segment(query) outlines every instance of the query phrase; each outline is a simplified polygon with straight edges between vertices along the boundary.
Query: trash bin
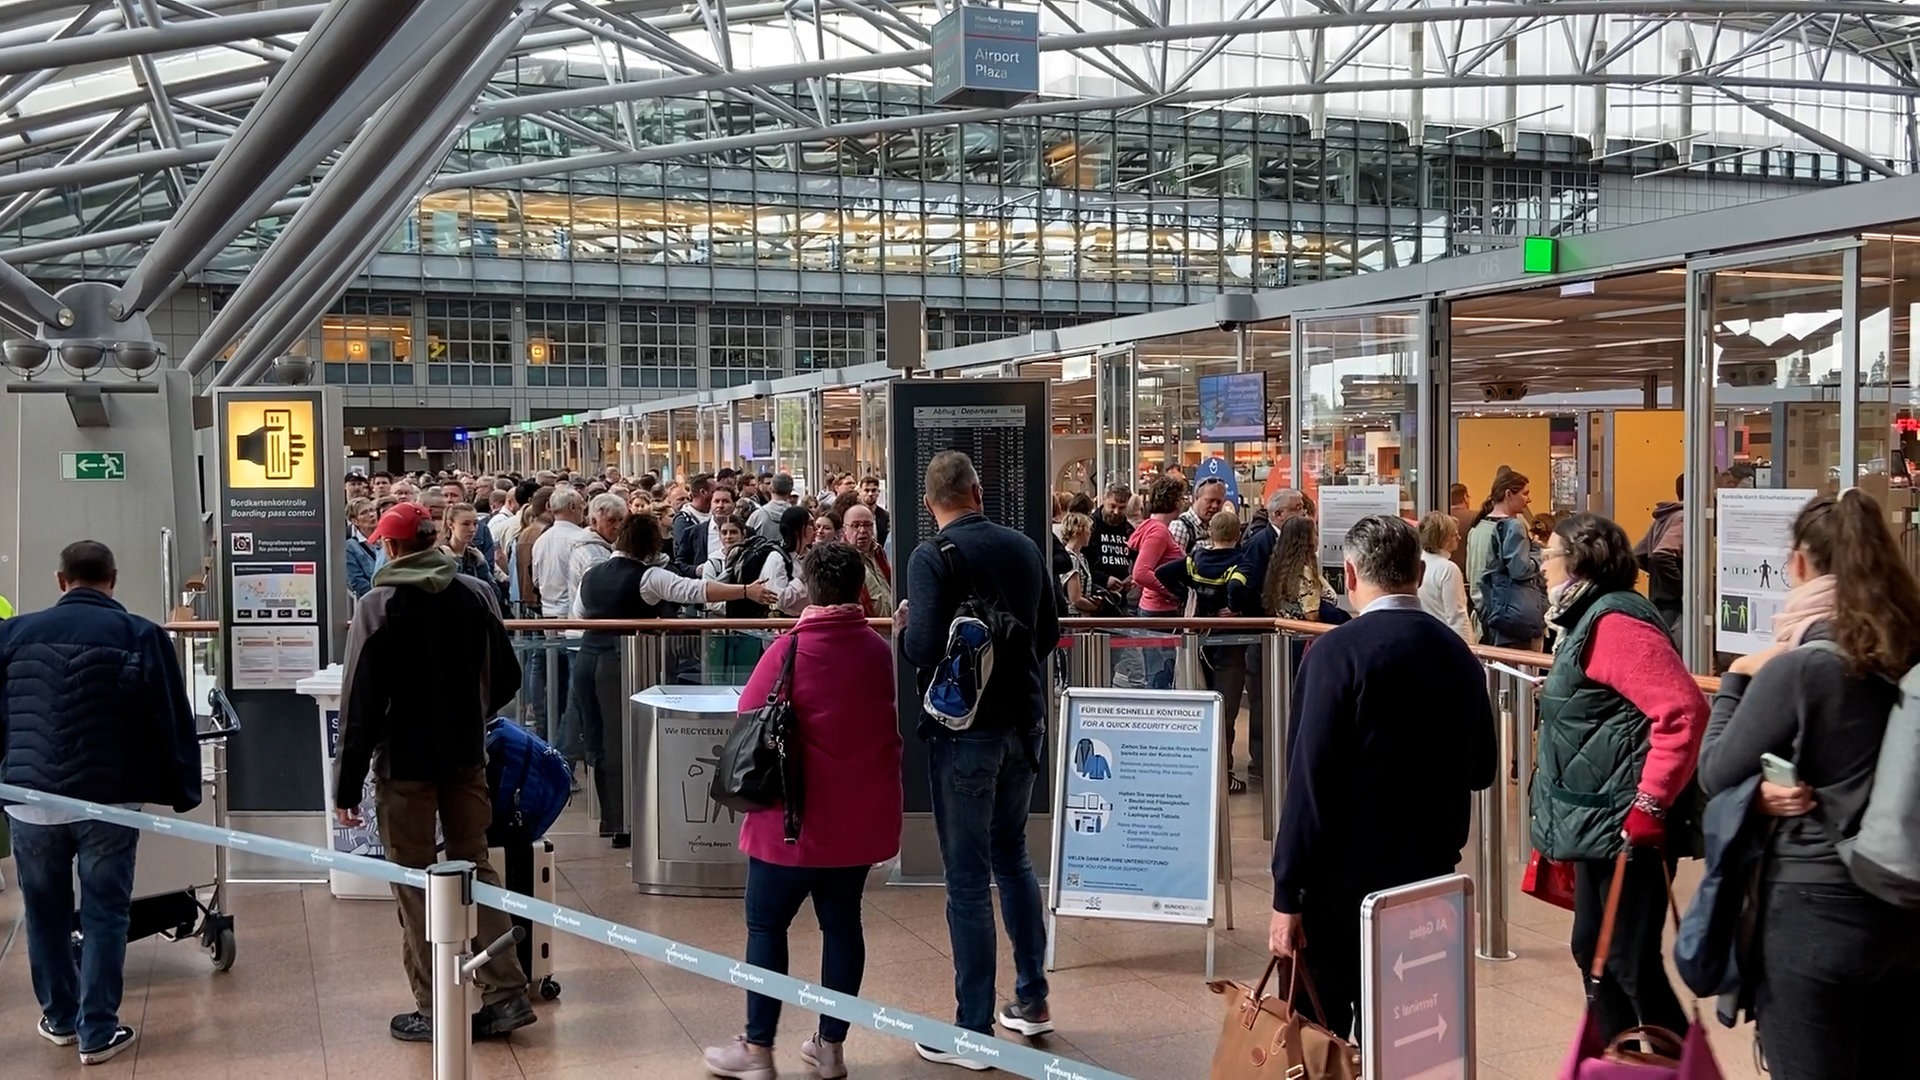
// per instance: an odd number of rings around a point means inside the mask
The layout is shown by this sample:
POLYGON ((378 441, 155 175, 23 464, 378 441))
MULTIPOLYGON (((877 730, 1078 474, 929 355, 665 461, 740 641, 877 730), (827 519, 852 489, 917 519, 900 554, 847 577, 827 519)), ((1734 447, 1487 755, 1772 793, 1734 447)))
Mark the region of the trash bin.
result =
POLYGON ((626 743, 632 798, 633 879, 644 894, 699 897, 741 897, 744 892, 748 859, 736 849, 741 815, 712 801, 708 793, 719 756, 737 715, 740 687, 661 685, 633 694, 626 743))
MULTIPOLYGON (((297 692, 315 699, 322 733, 323 773, 327 787, 327 818, 332 851, 383 858, 384 848, 378 837, 371 775, 365 782, 360 810, 365 824, 350 828, 340 826, 332 815, 332 780, 341 737, 340 704, 344 671, 340 665, 333 664, 296 683, 297 692)), ((329 872, 329 886, 333 897, 348 899, 393 899, 388 883, 332 868, 329 872)))

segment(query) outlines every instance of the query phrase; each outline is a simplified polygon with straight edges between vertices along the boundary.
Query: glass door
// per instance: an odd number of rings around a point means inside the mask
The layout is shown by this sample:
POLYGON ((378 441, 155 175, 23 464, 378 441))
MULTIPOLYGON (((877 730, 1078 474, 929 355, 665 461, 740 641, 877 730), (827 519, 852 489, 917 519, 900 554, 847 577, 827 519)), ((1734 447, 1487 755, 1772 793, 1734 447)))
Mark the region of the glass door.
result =
POLYGON ((1090 486, 1102 490, 1115 483, 1136 484, 1140 458, 1135 403, 1137 350, 1129 346, 1101 353, 1096 358, 1096 473, 1090 486))
POLYGON ((1782 571, 1791 519, 1810 498, 1856 485, 1859 439, 1859 332, 1860 244, 1850 238, 1694 262, 1689 265, 1687 447, 1682 496, 1690 510, 1681 580, 1680 634, 1689 666, 1697 672, 1721 672, 1736 657, 1771 645, 1773 617, 1785 603, 1787 587, 1782 571))
POLYGON ((1420 463, 1422 450, 1418 423, 1427 368, 1427 307, 1418 306, 1298 316, 1293 322, 1295 406, 1298 453, 1295 458, 1296 487, 1318 502, 1325 488, 1377 485, 1397 486, 1397 506, 1403 516, 1414 517, 1432 501, 1423 489, 1420 463))

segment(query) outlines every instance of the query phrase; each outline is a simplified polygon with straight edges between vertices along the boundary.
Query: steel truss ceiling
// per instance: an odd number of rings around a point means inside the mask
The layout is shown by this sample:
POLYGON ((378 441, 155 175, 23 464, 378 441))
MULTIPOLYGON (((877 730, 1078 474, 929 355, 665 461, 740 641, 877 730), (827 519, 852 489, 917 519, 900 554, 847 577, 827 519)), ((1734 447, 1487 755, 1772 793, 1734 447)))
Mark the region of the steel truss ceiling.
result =
MULTIPOLYGON (((1043 95, 1018 107, 850 117, 833 89, 840 82, 925 84, 929 28, 952 0, 362 0, 0 0, 0 171, 0 229, 56 198, 75 204, 79 228, 0 254, 10 264, 97 248, 150 245, 120 294, 124 311, 147 311, 236 242, 262 252, 246 283, 186 366, 197 369, 238 340, 224 377, 246 379, 329 304, 423 191, 518 182, 589 169, 1020 117, 1139 113, 1156 105, 1295 114, 1318 136, 1333 118, 1390 121, 1419 143, 1485 131, 1511 149, 1521 129, 1576 135, 1603 157, 1610 142, 1663 148, 1681 165, 1724 150, 1819 149, 1881 176, 1913 170, 1920 159, 1920 18, 1904 3, 1740 0, 1040 0, 1043 95), (556 153, 488 167, 448 152, 470 126, 511 120, 551 133, 556 153), (692 141, 651 139, 641 112, 667 98, 702 99, 728 119, 692 141)), ((0 274, 0 311, 44 312, 46 298, 19 295, 18 277, 0 274)))

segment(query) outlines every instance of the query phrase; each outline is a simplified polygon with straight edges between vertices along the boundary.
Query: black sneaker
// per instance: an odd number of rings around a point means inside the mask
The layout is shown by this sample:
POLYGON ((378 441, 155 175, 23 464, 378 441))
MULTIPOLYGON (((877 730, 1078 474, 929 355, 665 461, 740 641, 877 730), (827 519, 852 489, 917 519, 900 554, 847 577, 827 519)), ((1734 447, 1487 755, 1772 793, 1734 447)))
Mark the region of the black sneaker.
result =
POLYGON ((1054 1032, 1054 1027, 1047 1004, 1043 1001, 1035 1002, 1016 1002, 1004 1005, 996 1018, 1001 1027, 1031 1038, 1054 1032))
POLYGON ((79 1054, 82 1065, 95 1065, 107 1062, 134 1044, 138 1036, 132 1027, 122 1025, 116 1027, 109 1041, 103 1046, 92 1050, 82 1049, 79 1054))
POLYGON ((73 1031, 61 1032, 54 1027, 49 1019, 44 1016, 39 1020, 37 1027, 38 1035, 57 1046, 70 1046, 76 1044, 78 1040, 77 1033, 73 1031))
POLYGON ((616 850, 631 849, 631 835, 627 833, 617 833, 612 836, 611 841, 612 848, 616 850))
POLYGON ((505 1035, 514 1030, 537 1022, 538 1018, 526 994, 517 994, 512 997, 483 1007, 473 1015, 473 1037, 477 1040, 505 1035))
POLYGON ((395 1015, 390 1022, 390 1035, 396 1040, 408 1042, 432 1042, 432 1019, 418 1011, 395 1015))

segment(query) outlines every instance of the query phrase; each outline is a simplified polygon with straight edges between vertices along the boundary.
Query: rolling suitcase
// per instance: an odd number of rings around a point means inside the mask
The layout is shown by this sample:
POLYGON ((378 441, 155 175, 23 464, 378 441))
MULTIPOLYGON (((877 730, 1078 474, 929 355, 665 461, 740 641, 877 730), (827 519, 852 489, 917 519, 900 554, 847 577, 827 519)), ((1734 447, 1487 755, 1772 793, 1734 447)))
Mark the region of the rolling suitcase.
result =
MULTIPOLYGON (((516 843, 490 849, 490 859, 499 870, 507 890, 552 903, 556 895, 554 847, 551 841, 543 839, 529 843, 516 843)), ((513 923, 526 929, 527 934, 517 947, 521 965, 528 977, 529 995, 541 1001, 553 1001, 559 997, 562 989, 552 975, 552 928, 546 924, 514 916, 513 923)))

